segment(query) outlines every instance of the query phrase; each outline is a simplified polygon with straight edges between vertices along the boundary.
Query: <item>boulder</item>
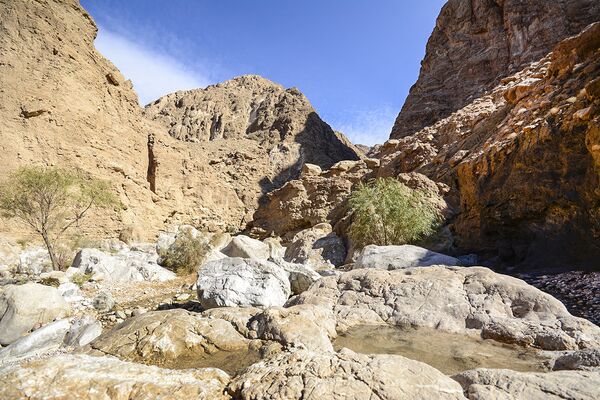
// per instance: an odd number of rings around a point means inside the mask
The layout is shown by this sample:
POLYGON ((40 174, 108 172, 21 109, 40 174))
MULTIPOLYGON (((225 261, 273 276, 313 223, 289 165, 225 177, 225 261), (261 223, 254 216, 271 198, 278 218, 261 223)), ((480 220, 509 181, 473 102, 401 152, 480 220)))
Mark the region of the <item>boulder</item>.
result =
POLYGON ((67 283, 63 283, 57 288, 62 297, 64 298, 67 303, 75 303, 80 301, 84 299, 83 294, 78 285, 74 283, 70 282, 65 282, 67 283))
POLYGON ((97 357, 80 354, 66 354, 44 359, 30 361, 19 364, 0 367, 0 398, 11 399, 21 398, 25 395, 30 399, 133 399, 180 399, 185 398, 205 400, 225 400, 230 398, 222 393, 230 378, 227 374, 217 369, 200 369, 179 371, 126 362, 110 356, 97 357))
POLYGON ((250 258, 264 260, 268 259, 270 255, 270 250, 268 245, 260 241, 243 235, 235 236, 227 246, 221 250, 222 253, 230 257, 250 258))
POLYGON ((114 308, 115 302, 112 295, 108 291, 104 291, 97 294, 92 301, 92 304, 95 309, 101 312, 106 312, 110 311, 114 308))
POLYGON ((192 369, 201 366, 223 367, 217 365, 202 365, 210 361, 210 357, 217 352, 245 352, 249 350, 250 341, 240 334, 229 321, 217 318, 208 318, 180 309, 150 312, 128 319, 102 335, 90 344, 91 348, 104 354, 116 356, 123 360, 155 364, 169 368, 181 368, 185 366, 192 369))
POLYGON ((8 285, 0 295, 0 345, 8 345, 30 331, 55 320, 65 317, 70 313, 70 309, 58 290, 52 287, 34 283, 27 283, 23 285, 8 285))
POLYGON ((309 229, 302 230, 295 235, 286 250, 284 258, 288 261, 301 264, 307 264, 316 270, 325 269, 330 269, 335 266, 339 266, 343 264, 347 254, 346 247, 343 240, 334 233, 330 224, 326 223, 320 223, 309 229))
POLYGON ((598 399, 600 395, 600 371, 562 371, 542 373, 536 373, 518 372, 505 369, 476 369, 455 375, 451 377, 460 383, 469 399, 477 400, 482 399, 500 399, 555 400, 566 399, 573 400, 591 400, 598 399))
POLYGON ((337 353, 303 350, 281 353, 265 361, 252 365, 241 375, 235 378, 228 387, 228 392, 236 399, 250 400, 275 399, 297 400, 338 399, 343 400, 382 399, 464 399, 463 392, 459 384, 432 367, 420 362, 394 355, 365 355, 354 353, 346 348, 337 353))
POLYGON ((23 357, 34 355, 39 355, 53 351, 65 346, 80 347, 86 345, 101 334, 102 330, 101 324, 92 317, 87 316, 80 318, 71 318, 63 319, 50 323, 15 341, 8 346, 0 350, 0 363, 9 361, 13 361, 23 357))
POLYGON ((0 269, 4 269, 8 270, 19 265, 19 257, 22 247, 8 239, 4 238, 0 238, 0 269))
POLYGON ((362 250, 355 262, 353 269, 364 268, 375 268, 391 270, 415 267, 422 267, 434 265, 442 265, 457 266, 462 264, 458 259, 438 253, 416 246, 411 245, 389 246, 383 246, 369 245, 362 250))
POLYGON ((258 338, 265 340, 275 340, 286 346, 299 347, 315 351, 333 351, 331 340, 336 337, 336 324, 332 311, 327 309, 310 305, 299 305, 288 308, 271 307, 256 316, 251 320, 250 327, 255 331, 258 338))
POLYGON ((27 249, 20 253, 18 271, 21 273, 32 275, 39 275, 40 273, 52 270, 52 264, 46 247, 40 246, 36 246, 34 247, 28 247, 27 249))
POLYGON ((159 266, 157 262, 158 258, 155 253, 151 253, 139 251, 134 251, 127 249, 115 254, 108 254, 96 249, 86 249, 79 250, 73 262, 72 267, 78 269, 81 274, 93 274, 92 278, 96 280, 121 281, 166 281, 172 279, 176 276, 173 272, 159 266))
POLYGON ((224 307, 222 308, 215 308, 206 310, 202 312, 202 316, 209 318, 215 318, 224 320, 230 322, 243 336, 255 339, 257 338, 256 334, 251 332, 249 325, 251 319, 262 311, 261 309, 254 307, 224 307))
POLYGON ((302 264, 298 264, 287 262, 282 259, 275 259, 271 261, 287 272, 291 290, 293 294, 300 294, 306 290, 315 282, 321 278, 321 275, 315 271, 309 266, 302 264))
POLYGON ((393 326, 425 327, 460 333, 478 333, 483 338, 541 348, 547 350, 571 350, 594 347, 600 347, 600 328, 586 320, 572 316, 560 301, 519 279, 499 274, 482 267, 458 267, 433 266, 424 268, 409 268, 392 271, 377 269, 363 269, 350 271, 335 277, 324 277, 309 289, 289 302, 291 304, 315 304, 332 309, 336 317, 339 333, 353 326, 369 324, 387 324, 393 326))
POLYGON ((71 322, 68 318, 50 323, 34 331, 28 335, 20 338, 15 341, 8 346, 0 350, 0 363, 5 362, 9 360, 13 360, 36 353, 40 354, 49 351, 58 349, 63 343, 65 337, 71 326, 71 322))
POLYGON ((289 274, 274 263, 265 260, 234 258, 227 258, 205 264, 198 272, 197 288, 199 301, 205 309, 217 307, 234 307, 239 306, 244 307, 255 306, 259 307, 282 306, 287 300, 291 293, 289 274))
POLYGON ((554 362, 553 369, 556 370, 587 370, 596 369, 600 370, 600 348, 590 348, 592 349, 587 349, 567 352, 557 357, 554 362))

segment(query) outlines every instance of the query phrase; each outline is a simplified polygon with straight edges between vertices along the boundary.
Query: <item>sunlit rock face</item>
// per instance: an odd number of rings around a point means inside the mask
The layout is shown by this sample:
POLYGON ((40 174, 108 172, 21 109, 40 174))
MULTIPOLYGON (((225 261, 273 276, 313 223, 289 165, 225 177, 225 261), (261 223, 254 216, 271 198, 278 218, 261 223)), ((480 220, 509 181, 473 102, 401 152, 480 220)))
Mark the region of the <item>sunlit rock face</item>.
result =
POLYGON ((457 247, 466 252, 478 252, 505 264, 544 268, 571 266, 594 267, 600 254, 600 174, 600 121, 598 112, 600 99, 600 71, 598 59, 600 28, 599 23, 592 25, 580 34, 559 43, 550 54, 513 75, 503 79, 484 95, 439 121, 411 135, 389 141, 377 149, 381 164, 379 176, 388 176, 409 171, 421 172, 435 181, 441 181, 452 187, 447 199, 459 210, 450 227, 455 235, 457 247))
POLYGON ((466 105, 496 85, 500 79, 515 72, 531 62, 539 60, 548 53, 557 42, 569 36, 577 34, 589 24, 600 20, 600 3, 594 0, 559 0, 555 1, 537 0, 449 0, 442 10, 427 45, 426 56, 422 63, 419 79, 412 88, 392 131, 391 138, 402 138, 438 121, 466 105))

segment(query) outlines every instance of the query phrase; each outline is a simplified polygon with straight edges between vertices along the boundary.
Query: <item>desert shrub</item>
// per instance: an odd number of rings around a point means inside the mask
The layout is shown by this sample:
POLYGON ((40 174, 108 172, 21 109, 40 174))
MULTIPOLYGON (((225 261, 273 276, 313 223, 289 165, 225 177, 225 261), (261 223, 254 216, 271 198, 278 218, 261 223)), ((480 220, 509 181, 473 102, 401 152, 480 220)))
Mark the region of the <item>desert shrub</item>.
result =
POLYGON ((46 286, 51 286, 57 288, 60 286, 60 282, 57 278, 51 277, 48 277, 41 279, 39 283, 46 286))
POLYGON ((91 278, 93 274, 88 274, 76 273, 72 275, 70 279, 71 281, 72 282, 80 287, 82 287, 84 283, 88 282, 91 278))
POLYGON ((187 275, 195 272, 203 261, 210 249, 210 245, 202 238, 195 238, 191 230, 182 230, 177 236, 174 242, 161 256, 161 264, 165 267, 175 272, 179 275, 187 275))
POLYGON ((349 198, 349 206, 352 212, 352 220, 349 230, 349 236, 359 248, 369 244, 384 245, 397 245, 411 243, 433 234, 440 220, 439 212, 428 202, 424 194, 420 191, 412 189, 392 178, 376 179, 368 184, 361 183, 349 198))
POLYGON ((99 180, 83 175, 80 171, 76 171, 57 168, 48 168, 31 166, 18 168, 5 181, 0 184, 0 209, 6 217, 19 219, 34 231, 41 236, 48 250, 53 268, 60 269, 60 263, 55 250, 55 244, 66 231, 80 222, 94 208, 110 207, 119 204, 107 182, 99 180))

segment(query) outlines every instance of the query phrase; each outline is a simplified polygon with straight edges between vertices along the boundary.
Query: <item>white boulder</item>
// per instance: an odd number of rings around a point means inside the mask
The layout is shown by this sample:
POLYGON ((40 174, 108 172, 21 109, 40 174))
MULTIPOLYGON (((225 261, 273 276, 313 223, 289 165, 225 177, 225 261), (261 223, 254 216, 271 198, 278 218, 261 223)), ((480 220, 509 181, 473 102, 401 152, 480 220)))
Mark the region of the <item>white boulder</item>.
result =
POLYGON ((362 250, 355 263, 353 269, 368 268, 374 268, 390 270, 437 265, 459 266, 461 263, 458 259, 422 248, 414 245, 384 246, 369 245, 362 250))
POLYGON ((68 316, 70 312, 70 308, 57 289, 52 287, 34 283, 27 283, 23 285, 8 285, 0 295, 0 344, 7 345, 13 342, 30 331, 55 320, 68 316))
POLYGON ((235 257, 218 260, 207 263, 198 272, 197 288, 198 298, 202 306, 206 309, 218 307, 248 307, 255 306, 259 307, 282 306, 287 300, 291 293, 290 283, 287 272, 274 263, 265 260, 245 259, 235 257))

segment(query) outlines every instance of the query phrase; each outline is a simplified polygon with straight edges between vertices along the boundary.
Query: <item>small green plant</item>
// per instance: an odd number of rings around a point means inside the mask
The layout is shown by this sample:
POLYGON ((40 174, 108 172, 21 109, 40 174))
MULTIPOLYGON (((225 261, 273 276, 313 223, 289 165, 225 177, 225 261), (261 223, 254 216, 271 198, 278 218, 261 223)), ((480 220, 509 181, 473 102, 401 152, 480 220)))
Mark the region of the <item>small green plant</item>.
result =
POLYGON ((118 205, 118 203, 107 182, 84 176, 81 172, 57 168, 33 167, 22 167, 13 172, 0 186, 0 209, 6 217, 19 219, 41 236, 48 250, 53 269, 59 269, 60 261, 55 250, 55 245, 60 237, 70 228, 77 224, 94 208, 104 208, 118 205))
POLYGON ((167 268, 175 272, 179 275, 188 275, 195 272, 201 264, 210 250, 210 245, 200 238, 195 238, 190 229, 179 232, 174 242, 163 255, 161 253, 161 264, 167 268))
POLYGON ((60 281, 56 278, 51 277, 47 277, 40 280, 40 284, 48 286, 51 286, 56 288, 60 286, 60 281))
POLYGON ((352 212, 352 221, 349 231, 350 237, 360 248, 369 244, 384 245, 399 245, 417 241, 434 233, 440 219, 439 213, 427 200, 424 194, 420 191, 412 189, 392 178, 387 178, 376 180, 366 184, 361 183, 349 198, 349 206, 352 212))
POLYGON ((89 274, 75 273, 70 278, 72 282, 80 287, 81 287, 92 278, 92 274, 89 274))

